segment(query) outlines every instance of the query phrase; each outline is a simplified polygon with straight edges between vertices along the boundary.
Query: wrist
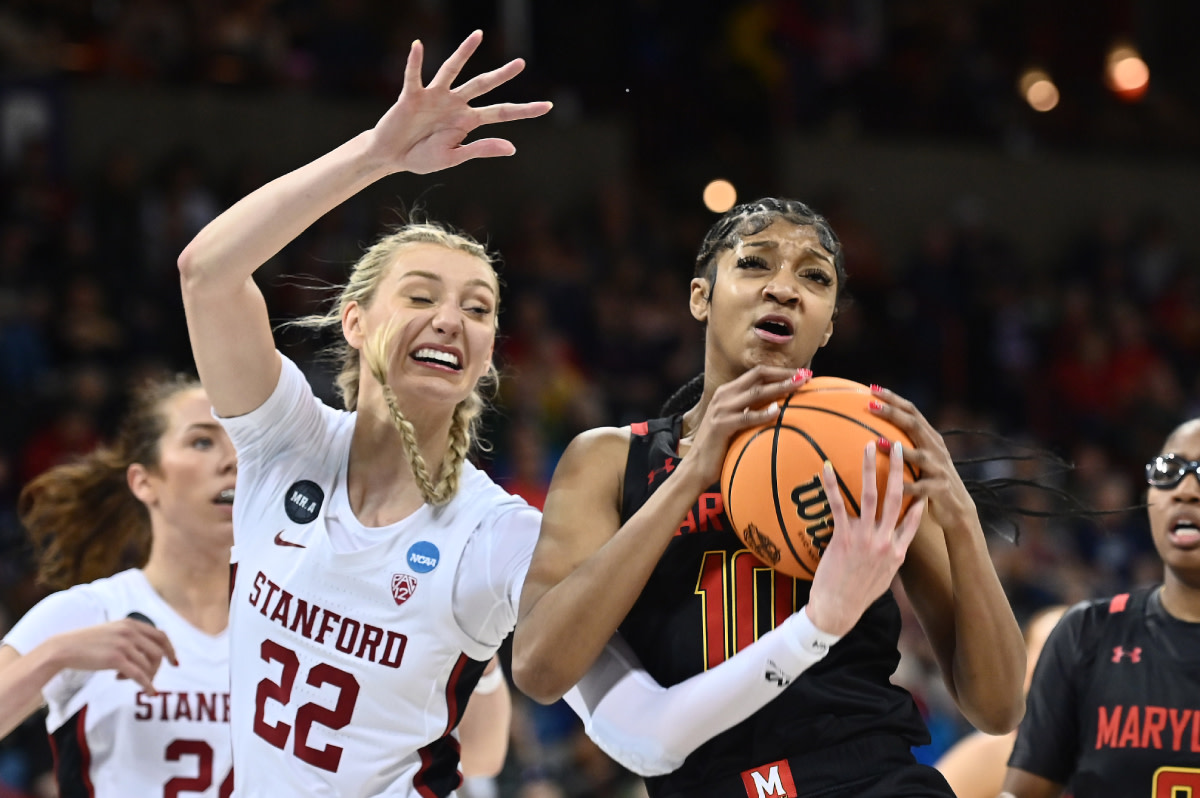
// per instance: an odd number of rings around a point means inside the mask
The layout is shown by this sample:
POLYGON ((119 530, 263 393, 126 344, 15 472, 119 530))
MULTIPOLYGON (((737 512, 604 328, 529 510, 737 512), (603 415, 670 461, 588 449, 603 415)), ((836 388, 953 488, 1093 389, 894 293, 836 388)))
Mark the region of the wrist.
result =
POLYGON ((833 612, 828 611, 818 596, 810 596, 810 600, 802 609, 807 618, 818 632, 840 639, 853 627, 853 623, 846 625, 843 613, 833 612))
POLYGON ((477 683, 473 692, 480 695, 486 695, 496 692, 501 686, 505 684, 505 679, 503 669, 498 665, 490 671, 482 675, 477 683))
POLYGON ((791 618, 790 632, 787 639, 792 650, 799 658, 810 660, 819 660, 827 654, 830 648, 842 639, 842 635, 830 633, 823 630, 812 620, 805 605, 791 618))

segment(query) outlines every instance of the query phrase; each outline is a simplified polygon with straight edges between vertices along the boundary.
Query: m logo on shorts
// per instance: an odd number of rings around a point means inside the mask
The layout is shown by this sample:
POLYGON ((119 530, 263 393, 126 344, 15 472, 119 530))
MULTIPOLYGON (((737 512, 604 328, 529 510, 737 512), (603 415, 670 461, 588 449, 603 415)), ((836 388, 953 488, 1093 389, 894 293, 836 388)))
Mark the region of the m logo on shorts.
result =
POLYGON ((412 596, 417 586, 417 581, 415 577, 409 574, 394 574, 392 578, 391 587, 392 596, 398 606, 403 604, 412 596))
POLYGON ((748 798, 798 798, 790 768, 786 760, 780 760, 776 762, 766 764, 750 770, 743 771, 741 775, 748 798))

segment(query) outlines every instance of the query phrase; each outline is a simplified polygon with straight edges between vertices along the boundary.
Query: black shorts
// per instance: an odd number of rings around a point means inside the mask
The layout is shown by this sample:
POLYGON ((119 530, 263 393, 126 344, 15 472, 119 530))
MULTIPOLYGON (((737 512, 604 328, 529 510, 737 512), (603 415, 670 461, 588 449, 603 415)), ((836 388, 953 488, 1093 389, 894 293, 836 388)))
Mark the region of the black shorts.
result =
POLYGON ((750 763, 744 771, 705 779, 703 783, 686 786, 675 777, 670 784, 650 791, 651 798, 955 798, 953 792, 938 770, 916 762, 907 743, 894 737, 871 737, 840 744, 775 761, 750 763))

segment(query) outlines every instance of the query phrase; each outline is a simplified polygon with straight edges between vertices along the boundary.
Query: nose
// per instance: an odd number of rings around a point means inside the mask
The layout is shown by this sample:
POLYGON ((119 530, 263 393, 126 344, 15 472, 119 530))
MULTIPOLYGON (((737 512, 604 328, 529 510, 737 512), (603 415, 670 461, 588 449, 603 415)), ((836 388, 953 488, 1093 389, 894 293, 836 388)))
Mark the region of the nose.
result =
POLYGON ((237 470, 237 459, 236 450, 231 441, 226 440, 222 448, 222 456, 219 465, 220 473, 225 474, 231 473, 236 474, 237 470))
POLYGON ((432 321, 433 328, 438 334, 452 336, 462 329, 463 324, 462 311, 451 303, 443 302, 437 308, 432 321))
POLYGON ((795 305, 799 303, 800 293, 795 276, 787 269, 778 269, 763 289, 763 297, 785 306, 795 305))

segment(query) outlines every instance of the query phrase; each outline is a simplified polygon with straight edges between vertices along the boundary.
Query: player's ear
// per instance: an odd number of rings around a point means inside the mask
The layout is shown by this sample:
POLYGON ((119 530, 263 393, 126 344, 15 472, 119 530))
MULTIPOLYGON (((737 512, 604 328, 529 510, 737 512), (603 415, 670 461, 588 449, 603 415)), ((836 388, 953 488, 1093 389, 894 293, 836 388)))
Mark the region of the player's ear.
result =
POLYGON ((690 312, 697 321, 706 322, 708 317, 711 293, 711 286, 707 278, 697 277, 691 280, 690 289, 690 312))
POLYGON ((128 466, 126 474, 127 484, 131 492, 139 501, 148 506, 152 506, 157 500, 157 492, 153 483, 150 479, 149 471, 143 464, 133 463, 128 466))

